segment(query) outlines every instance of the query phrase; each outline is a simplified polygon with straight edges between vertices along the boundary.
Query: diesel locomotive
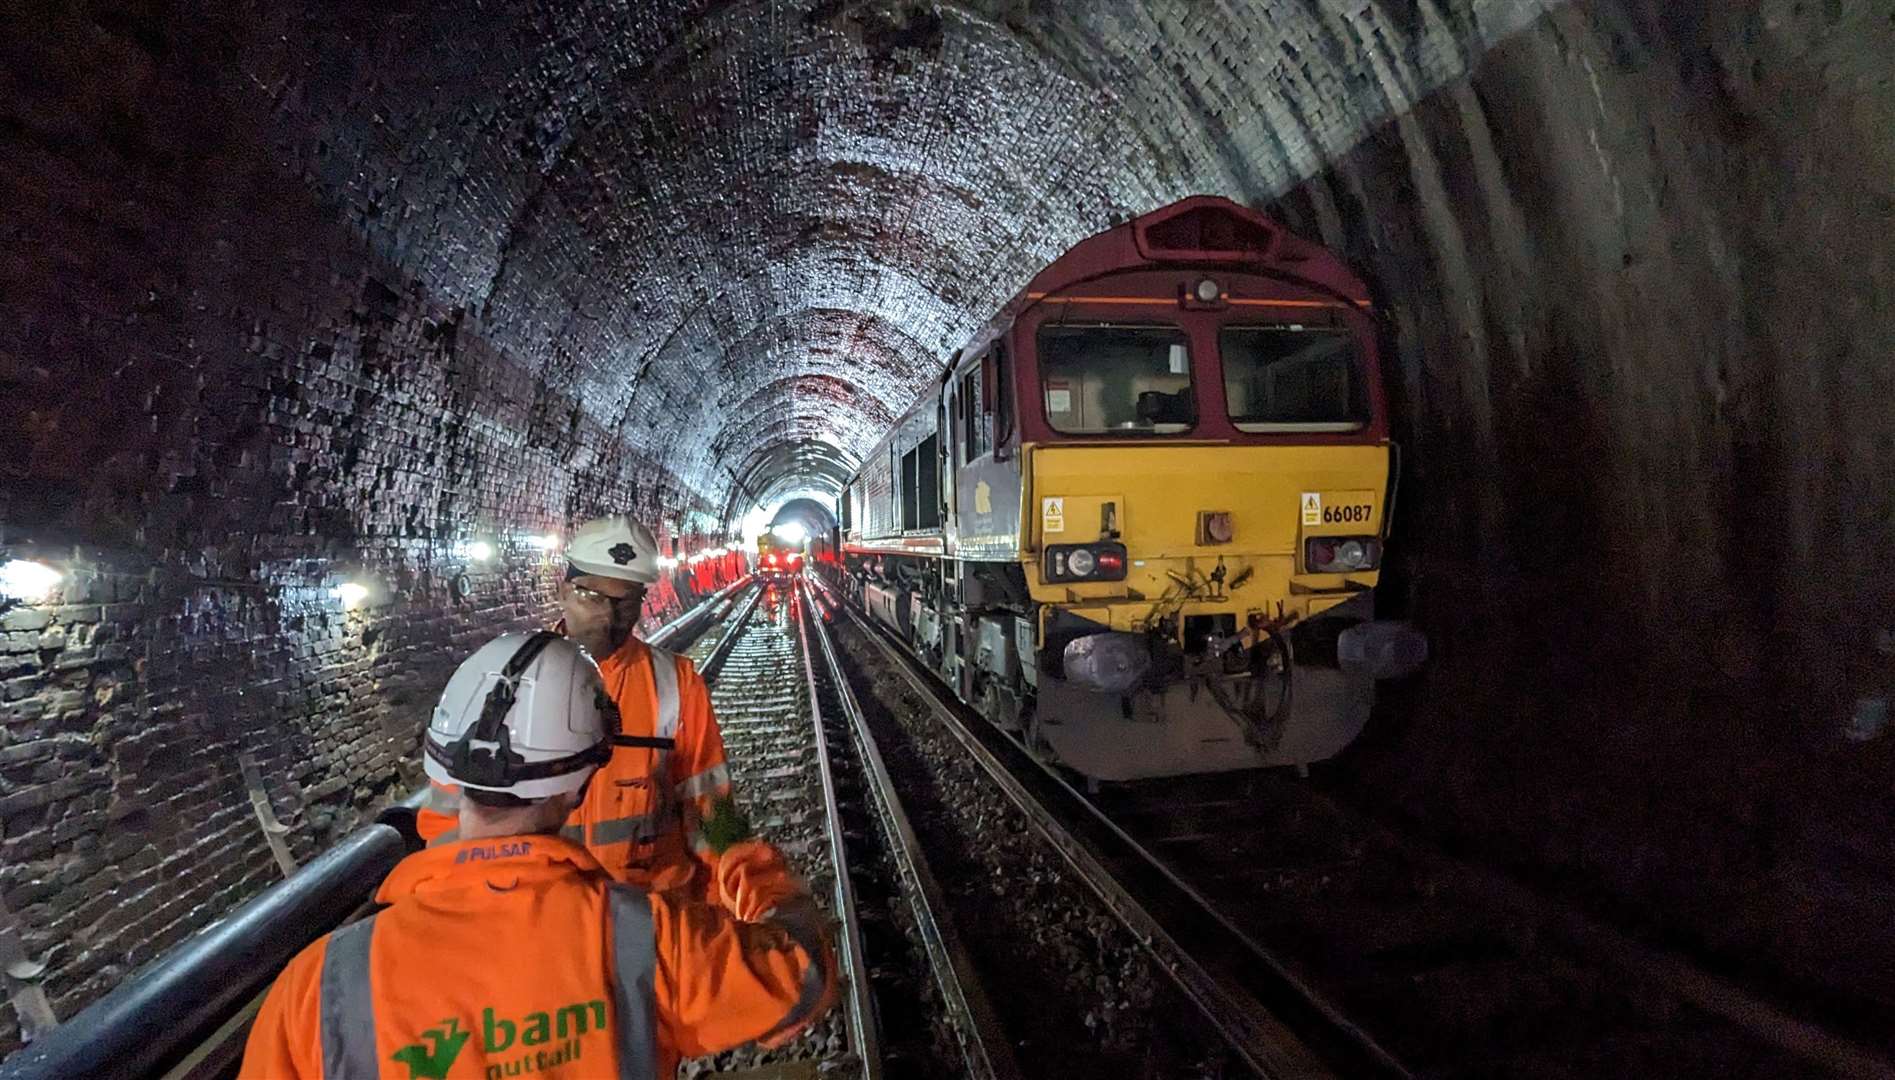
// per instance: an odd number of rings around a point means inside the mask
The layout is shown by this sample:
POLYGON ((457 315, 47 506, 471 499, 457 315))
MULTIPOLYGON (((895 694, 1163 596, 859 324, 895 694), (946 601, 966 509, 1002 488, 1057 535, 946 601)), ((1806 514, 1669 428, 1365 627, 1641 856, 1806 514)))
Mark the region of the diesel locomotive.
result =
POLYGON ((792 545, 779 540, 770 531, 766 531, 757 538, 758 555, 756 573, 766 581, 778 582, 787 580, 802 569, 804 558, 800 545, 792 545))
POLYGON ((847 597, 892 631, 968 703, 1037 752, 1098 781, 1319 762, 1341 751, 1365 726, 1376 679, 1413 670, 1426 644, 1403 624, 1373 620, 1396 474, 1367 289, 1332 253, 1231 200, 1197 195, 1085 239, 1044 269, 947 363, 944 375, 869 453, 842 493, 825 561, 847 597))

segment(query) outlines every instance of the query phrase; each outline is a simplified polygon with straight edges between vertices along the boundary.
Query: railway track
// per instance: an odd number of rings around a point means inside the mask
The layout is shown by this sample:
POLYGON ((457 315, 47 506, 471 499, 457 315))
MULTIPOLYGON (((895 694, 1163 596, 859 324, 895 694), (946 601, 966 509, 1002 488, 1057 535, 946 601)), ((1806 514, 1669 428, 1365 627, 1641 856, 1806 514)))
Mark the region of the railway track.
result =
POLYGON ((1607 1076, 1714 1075, 1722 1077, 1895 1076, 1895 1064, 1867 1049, 1855 1046, 1675 957, 1660 954, 1503 876, 1418 843, 1291 776, 1261 772, 1192 777, 1162 785, 1140 783, 1108 788, 1092 802, 1247 935, 1377 1034, 1400 1063, 1417 1075, 1607 1076))
POLYGON ((986 1008, 984 993, 958 946, 953 927, 942 917, 937 885, 907 826, 899 798, 872 745, 861 742, 853 699, 835 671, 834 650, 801 590, 760 585, 731 604, 727 615, 687 650, 707 673, 739 804, 762 835, 780 848, 834 917, 843 996, 840 1008, 789 1045, 770 1050, 751 1046, 685 1064, 682 1075, 785 1079, 793 1077, 959 1075, 1006 1080, 1019 1076, 986 1008))
POLYGON ((1110 785, 1092 796, 961 705, 883 630, 850 610, 854 641, 920 700, 1084 881, 1151 949, 1156 959, 1252 1069, 1261 1075, 1430 1076, 1895 1076, 1895 1067, 1880 1052, 1851 1044, 1673 956, 1661 955, 1487 870, 1449 858, 1412 837, 1399 834, 1280 769, 1110 785))

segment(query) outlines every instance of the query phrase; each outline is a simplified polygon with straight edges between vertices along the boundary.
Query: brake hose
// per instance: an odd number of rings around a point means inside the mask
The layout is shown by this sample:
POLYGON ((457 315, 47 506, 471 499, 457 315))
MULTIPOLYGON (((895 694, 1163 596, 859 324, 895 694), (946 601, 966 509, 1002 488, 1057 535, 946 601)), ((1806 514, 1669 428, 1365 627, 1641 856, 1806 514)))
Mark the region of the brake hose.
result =
MULTIPOLYGON (((1233 703, 1217 678, 1209 676, 1205 683, 1213 698, 1242 729, 1247 742, 1262 754, 1275 748, 1283 733, 1282 721, 1286 719, 1291 705, 1293 678, 1293 655, 1287 640, 1276 627, 1266 627, 1261 630, 1267 636, 1271 649, 1282 658, 1282 685, 1276 696, 1274 707, 1265 707, 1259 716, 1252 708, 1233 703)), ((1268 665, 1268 653, 1260 652, 1253 666, 1253 675, 1261 676, 1268 665)))

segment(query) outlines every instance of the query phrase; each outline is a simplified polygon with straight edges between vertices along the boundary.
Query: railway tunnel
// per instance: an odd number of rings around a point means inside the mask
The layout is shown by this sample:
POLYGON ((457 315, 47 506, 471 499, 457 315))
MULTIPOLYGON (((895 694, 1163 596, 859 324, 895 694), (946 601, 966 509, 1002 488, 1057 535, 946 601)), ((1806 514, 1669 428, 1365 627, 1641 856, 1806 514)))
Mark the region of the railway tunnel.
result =
MULTIPOLYGON (((0 610, 0 924, 14 992, 30 984, 62 1018, 280 877, 271 839, 306 862, 420 781, 416 735, 448 671, 484 635, 550 622, 558 536, 594 513, 627 510, 653 523, 674 562, 728 545, 752 511, 824 530, 843 482, 958 348, 1045 264, 1086 236, 1191 194, 1225 195, 1334 250, 1370 287, 1402 472, 1381 602, 1429 635, 1430 666, 1386 692, 1367 733, 1327 771, 1390 816, 1713 962, 1864 1019, 1895 1005, 1888 699, 1895 686, 1895 305, 1894 11, 1870 0, 1361 0, 1355 3, 975 0, 247 4, 16 5, 0 15, 0 539, 9 596, 0 610), (258 829, 251 790, 271 804, 281 835, 258 829)), ((21 1015, 0 1008, 0 1052, 21 1045, 21 1015)))

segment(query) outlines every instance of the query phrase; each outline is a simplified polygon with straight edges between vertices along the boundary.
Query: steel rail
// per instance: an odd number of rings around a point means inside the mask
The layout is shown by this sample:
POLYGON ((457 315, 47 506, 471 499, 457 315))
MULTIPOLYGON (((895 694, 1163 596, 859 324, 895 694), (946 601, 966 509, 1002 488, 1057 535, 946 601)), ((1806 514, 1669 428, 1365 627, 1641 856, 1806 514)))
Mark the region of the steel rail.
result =
MULTIPOLYGON (((955 929, 945 895, 931 869, 859 703, 842 668, 831 637, 819 616, 811 625, 855 743, 877 811, 890 842, 890 853, 911 889, 907 890, 917 928, 930 958, 938 990, 957 1019, 956 1028, 968 1074, 981 1080, 1018 1080, 1024 1075, 1014 1056, 1011 1043, 992 1006, 971 957, 955 929)), ((808 594, 814 610, 821 611, 812 591, 808 594)))
POLYGON ((824 823, 834 883, 834 909, 843 924, 837 951, 845 982, 847 1021, 854 1049, 861 1061, 863 1080, 881 1080, 885 1072, 877 1011, 871 987, 855 895, 843 834, 841 810, 817 684, 815 660, 808 629, 812 599, 805 588, 798 596, 797 632, 803 655, 803 665, 825 814, 824 823))
POLYGON ((1351 1076, 1409 1076, 1396 1059, 1192 889, 1108 818, 1053 770, 981 721, 989 736, 963 715, 966 706, 945 697, 934 678, 923 680, 912 657, 894 647, 882 629, 845 605, 843 611, 942 720, 944 726, 1075 872, 1152 953, 1160 966, 1255 1071, 1267 1077, 1307 1077, 1335 1073, 1351 1076), (1086 836, 1082 836, 1049 806, 1053 801, 1069 801, 1084 809, 1086 836), (1153 911, 1154 903, 1173 908, 1170 924, 1153 911), (1207 940, 1194 949, 1181 939, 1187 934, 1207 940), (1002 755, 1025 761, 1011 767, 1002 755), (1137 893, 1125 880, 1137 875, 1137 893))
MULTIPOLYGON (((1458 878, 1479 881, 1485 891, 1515 910, 1548 910, 1559 935, 1591 951, 1607 968, 1641 984, 1663 986, 1694 1007, 1738 1026, 1761 1040, 1843 1077, 1895 1076, 1886 1053, 1790 1013, 1737 984, 1698 968, 1683 956, 1634 939, 1618 929, 1545 896, 1506 873, 1437 851, 1432 856, 1451 868, 1458 878)), ((1254 952, 1269 958, 1269 949, 1253 940, 1165 861, 1115 821, 1089 797, 1075 789, 1056 768, 1026 752, 1013 737, 1002 734, 983 721, 979 725, 1038 767, 1048 780, 1089 813, 1100 827, 1111 832, 1180 892, 1193 898, 1222 927, 1245 941, 1254 952)), ((856 617, 883 651, 891 651, 889 632, 873 622, 856 617)), ((912 683, 917 662, 900 649, 891 649, 912 683)), ((1321 1021, 1341 1015, 1326 1005, 1315 1019, 1321 1021)), ((931 684, 925 696, 934 701, 946 700, 931 684)), ((1399 1070, 1399 1061, 1378 1047, 1373 1048, 1399 1070)), ((946 702, 959 720, 960 702, 946 702)), ((1361 1030, 1345 1020, 1343 1034, 1361 1030)), ((1310 991, 1311 1002, 1322 1006, 1322 999, 1310 991)), ((1290 976, 1292 989, 1307 987, 1290 976)), ((931 670, 927 683, 939 681, 931 670)))

